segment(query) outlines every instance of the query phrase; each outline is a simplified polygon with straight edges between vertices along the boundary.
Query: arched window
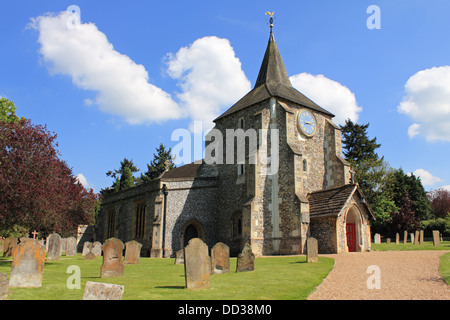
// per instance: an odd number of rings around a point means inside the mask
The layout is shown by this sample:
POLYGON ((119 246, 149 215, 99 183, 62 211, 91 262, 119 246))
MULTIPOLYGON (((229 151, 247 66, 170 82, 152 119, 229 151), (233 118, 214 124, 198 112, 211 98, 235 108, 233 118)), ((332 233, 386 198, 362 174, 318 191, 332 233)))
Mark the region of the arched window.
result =
POLYGON ((238 238, 242 237, 242 211, 237 211, 233 214, 231 224, 232 222, 231 234, 232 232, 231 237, 234 238, 238 238))
POLYGON ((203 240, 204 242, 205 238, 204 230, 202 224, 197 220, 193 219, 191 220, 185 224, 181 238, 181 243, 182 247, 185 247, 191 239, 195 238, 199 238, 203 240))
POLYGON ((306 172, 307 172, 308 168, 307 160, 305 158, 303 161, 303 171, 306 172))

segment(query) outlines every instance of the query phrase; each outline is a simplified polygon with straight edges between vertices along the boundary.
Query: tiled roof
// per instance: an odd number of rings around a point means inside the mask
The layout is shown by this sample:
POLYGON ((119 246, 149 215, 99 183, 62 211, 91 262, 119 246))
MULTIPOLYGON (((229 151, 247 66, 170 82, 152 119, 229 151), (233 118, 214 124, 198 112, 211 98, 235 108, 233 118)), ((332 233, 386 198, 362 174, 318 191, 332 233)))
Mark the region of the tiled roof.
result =
POLYGON ((318 216, 337 216, 341 211, 345 205, 349 198, 354 192, 357 188, 357 184, 348 184, 340 187, 324 190, 312 192, 308 195, 310 214, 311 217, 318 216))

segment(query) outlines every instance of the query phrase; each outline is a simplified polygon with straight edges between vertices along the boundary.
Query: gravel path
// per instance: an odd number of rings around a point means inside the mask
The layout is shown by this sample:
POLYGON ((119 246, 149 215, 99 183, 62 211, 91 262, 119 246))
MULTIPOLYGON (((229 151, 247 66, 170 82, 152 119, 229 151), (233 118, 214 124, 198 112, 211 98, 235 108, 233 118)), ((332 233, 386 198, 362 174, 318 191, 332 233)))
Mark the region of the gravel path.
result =
POLYGON ((329 255, 320 255, 335 259, 335 264, 332 271, 308 298, 308 300, 331 300, 335 299, 350 300, 429 300, 450 300, 450 286, 445 283, 438 271, 439 257, 450 251, 374 251, 361 253, 345 253, 329 255), (368 286, 376 286, 375 278, 376 272, 367 268, 372 265, 379 266, 380 288, 369 289, 368 286))

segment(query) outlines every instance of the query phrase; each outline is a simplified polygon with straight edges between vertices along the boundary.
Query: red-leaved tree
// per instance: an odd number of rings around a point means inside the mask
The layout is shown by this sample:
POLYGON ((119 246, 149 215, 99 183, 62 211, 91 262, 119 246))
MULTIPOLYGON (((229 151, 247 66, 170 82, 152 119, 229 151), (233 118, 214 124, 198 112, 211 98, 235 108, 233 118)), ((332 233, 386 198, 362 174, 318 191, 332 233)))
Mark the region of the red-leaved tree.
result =
POLYGON ((421 228, 420 219, 416 215, 413 209, 413 204, 407 192, 405 190, 403 200, 403 205, 398 212, 391 212, 391 223, 392 229, 396 234, 396 232, 400 233, 404 231, 413 232, 421 228))
POLYGON ((59 154, 57 150, 56 134, 51 134, 45 126, 32 124, 30 120, 23 119, 16 123, 4 121, 0 122, 0 224, 3 231, 16 225, 24 227, 30 231, 37 230, 45 234, 55 231, 63 235, 76 235, 76 228, 78 224, 86 224, 91 222, 97 197, 92 190, 86 190, 82 185, 78 183, 71 170, 65 162, 59 159, 59 154))

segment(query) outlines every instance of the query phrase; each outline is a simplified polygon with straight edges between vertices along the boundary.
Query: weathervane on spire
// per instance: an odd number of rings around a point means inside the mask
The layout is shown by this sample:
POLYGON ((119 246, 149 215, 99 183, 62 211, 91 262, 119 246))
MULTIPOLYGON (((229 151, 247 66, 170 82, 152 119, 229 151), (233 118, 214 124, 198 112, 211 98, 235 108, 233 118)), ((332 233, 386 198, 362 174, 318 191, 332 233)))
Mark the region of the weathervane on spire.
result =
POLYGON ((265 11, 265 15, 267 15, 271 18, 269 20, 270 26, 270 30, 272 33, 273 23, 273 19, 274 11, 272 12, 267 11, 266 13, 265 11))

